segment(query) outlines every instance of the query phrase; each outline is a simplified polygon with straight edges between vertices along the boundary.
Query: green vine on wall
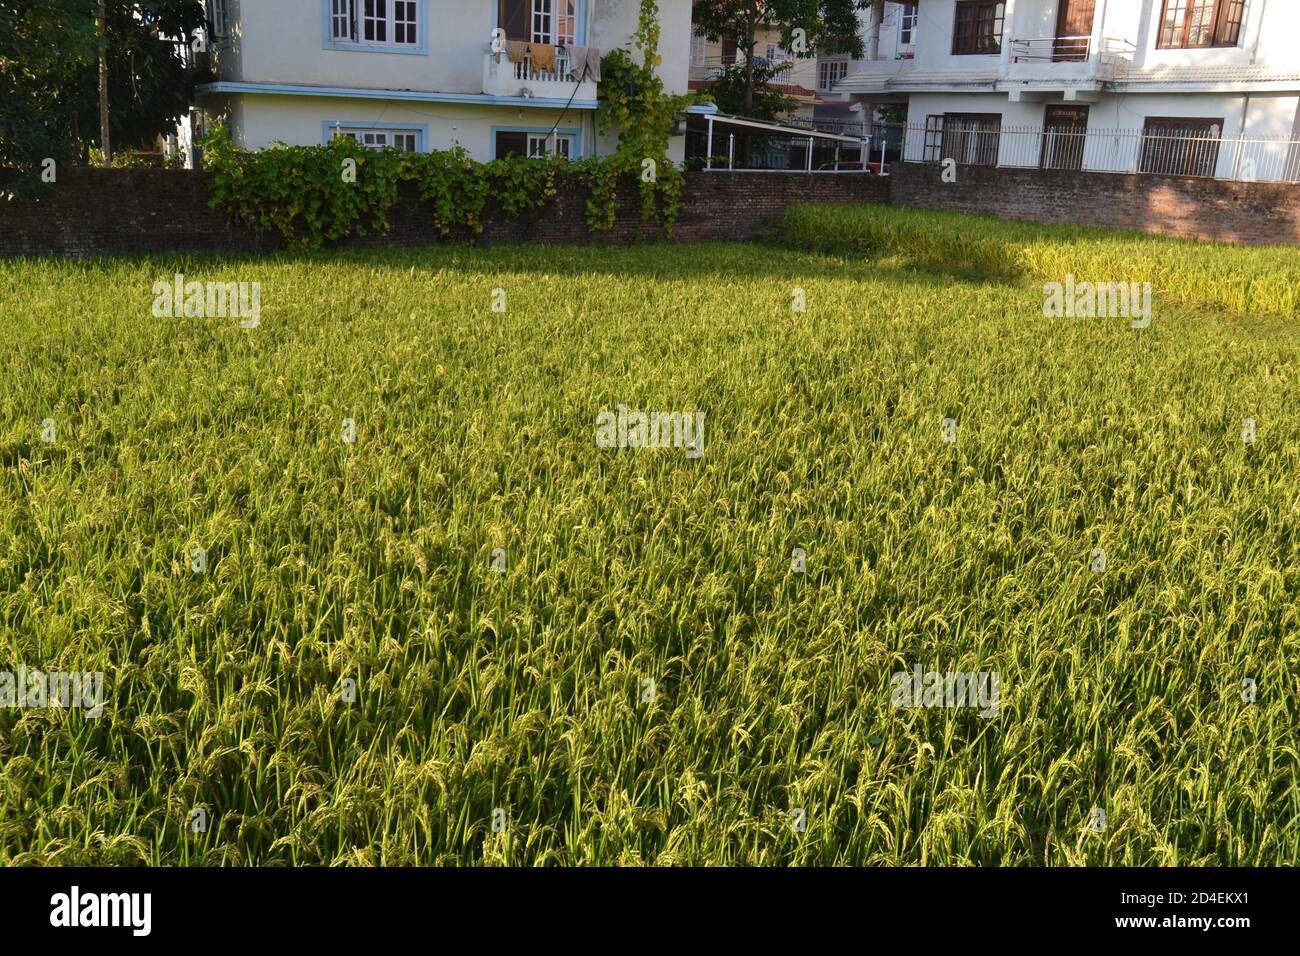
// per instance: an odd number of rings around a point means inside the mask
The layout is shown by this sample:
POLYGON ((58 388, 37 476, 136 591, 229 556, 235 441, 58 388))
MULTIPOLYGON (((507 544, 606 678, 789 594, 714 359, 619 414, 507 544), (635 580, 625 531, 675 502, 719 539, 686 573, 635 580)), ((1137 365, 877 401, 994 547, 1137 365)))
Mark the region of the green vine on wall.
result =
POLYGON ((606 136, 615 125, 619 130, 619 145, 611 161, 619 175, 635 175, 639 182, 643 219, 661 218, 667 232, 671 232, 680 210, 683 179, 681 171, 668 157, 668 146, 677 117, 689 106, 701 100, 697 96, 667 94, 657 69, 663 61, 658 51, 660 36, 658 0, 641 0, 638 28, 633 40, 641 62, 625 49, 615 49, 602 58, 598 130, 606 136))
MULTIPOLYGON (((368 149, 349 137, 335 137, 327 145, 302 147, 279 144, 256 152, 235 147, 226 128, 217 122, 203 141, 204 168, 211 174, 213 206, 222 205, 237 219, 264 230, 276 230, 294 245, 316 248, 352 235, 389 230, 389 212, 397 202, 400 182, 414 182, 420 199, 430 207, 436 228, 445 236, 458 229, 481 234, 484 210, 490 197, 509 216, 540 207, 557 195, 560 177, 568 172, 562 159, 541 160, 510 156, 484 163, 475 162, 462 148, 424 153, 368 149)), ((589 212, 589 224, 596 229, 597 217, 589 212)))
POLYGON ((587 189, 586 220, 592 232, 612 230, 618 215, 618 186, 623 177, 637 176, 643 220, 659 218, 670 235, 680 210, 683 175, 666 155, 676 116, 696 98, 667 94, 656 68, 660 65, 658 7, 656 0, 641 0, 640 22, 633 43, 642 58, 640 64, 627 50, 613 50, 602 59, 601 101, 597 121, 602 136, 618 126, 619 144, 613 156, 569 161, 562 158, 536 159, 511 156, 480 164, 462 148, 422 153, 370 149, 343 135, 321 146, 288 146, 280 143, 256 152, 236 147, 223 123, 215 123, 203 141, 203 165, 212 177, 212 205, 224 205, 236 218, 264 230, 274 229, 293 244, 315 248, 353 235, 387 231, 401 182, 415 183, 421 201, 430 206, 436 227, 445 236, 458 229, 480 234, 489 198, 509 216, 541 207, 556 196, 565 178, 587 189))

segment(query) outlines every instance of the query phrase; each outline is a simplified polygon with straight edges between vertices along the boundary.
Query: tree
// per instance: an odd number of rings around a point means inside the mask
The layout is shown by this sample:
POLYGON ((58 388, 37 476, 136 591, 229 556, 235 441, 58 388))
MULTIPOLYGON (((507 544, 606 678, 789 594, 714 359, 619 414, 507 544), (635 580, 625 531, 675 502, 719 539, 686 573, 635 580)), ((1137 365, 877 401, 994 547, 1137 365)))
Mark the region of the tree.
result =
POLYGON ((763 58, 753 65, 752 72, 746 69, 746 64, 738 64, 722 68, 716 76, 710 80, 706 91, 712 98, 721 113, 745 116, 761 120, 774 120, 795 108, 798 103, 795 99, 772 88, 771 84, 790 70, 790 63, 773 64, 763 58), (748 92, 748 106, 745 98, 748 92))
MULTIPOLYGON (((101 116, 99 57, 104 46, 99 35, 99 3, 95 0, 0 0, 0 167, 17 168, 18 176, 10 175, 5 191, 16 194, 37 185, 45 160, 52 159, 59 170, 99 145, 101 116)), ((171 131, 192 100, 192 83, 174 38, 188 38, 206 22, 203 5, 194 0, 105 0, 110 141, 123 149, 149 145, 159 135, 171 131)))
POLYGON ((780 30, 782 46, 798 57, 808 57, 821 53, 848 54, 860 58, 863 53, 862 39, 859 32, 858 11, 873 5, 873 0, 694 0, 693 23, 696 31, 716 42, 726 37, 734 38, 738 48, 745 56, 743 111, 746 115, 753 109, 756 85, 754 55, 757 33, 766 30, 780 30))
MULTIPOLYGON (((180 55, 177 41, 192 42, 194 33, 206 25, 204 6, 196 0, 107 0, 109 129, 111 142, 117 150, 149 146, 158 136, 173 132, 180 117, 187 112, 193 97, 193 82, 180 55)), ((92 64, 80 70, 76 86, 78 107, 76 127, 87 136, 85 147, 101 147, 98 65, 92 64)))
POLYGON ((55 171, 76 158, 77 140, 71 135, 75 114, 74 99, 68 96, 79 71, 94 61, 96 46, 95 19, 86 0, 0 0, 0 167, 13 170, 0 185, 0 197, 28 192, 38 182, 46 160, 53 160, 55 171))

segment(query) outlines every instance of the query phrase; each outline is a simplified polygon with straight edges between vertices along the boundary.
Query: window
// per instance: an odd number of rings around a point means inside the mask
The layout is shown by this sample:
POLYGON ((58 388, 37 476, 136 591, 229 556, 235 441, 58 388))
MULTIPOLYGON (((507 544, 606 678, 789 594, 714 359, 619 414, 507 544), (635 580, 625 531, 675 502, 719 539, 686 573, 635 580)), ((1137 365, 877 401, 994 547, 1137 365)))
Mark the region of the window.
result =
POLYGON ((846 77, 848 70, 848 63, 847 59, 820 61, 818 65, 818 91, 830 91, 834 85, 846 77))
POLYGON ((940 114, 931 114, 926 117, 923 152, 923 161, 936 163, 940 161, 942 154, 942 140, 944 116, 940 114))
POLYGON ((392 148, 407 152, 418 152, 419 132, 414 130, 383 130, 361 129, 344 129, 335 127, 332 132, 332 137, 348 137, 369 148, 378 149, 392 148))
POLYGON ((692 34, 690 53, 691 65, 696 66, 704 66, 707 53, 707 38, 699 34, 692 34))
POLYGON ((569 47, 575 44, 578 36, 578 0, 498 0, 497 25, 505 30, 508 39, 569 47))
POLYGON ((495 158, 513 155, 534 158, 542 158, 555 155, 568 159, 574 158, 576 151, 576 136, 571 133, 551 133, 545 130, 535 132, 529 131, 498 130, 495 134, 495 158))
POLYGON ((572 152, 573 137, 565 134, 536 134, 528 133, 527 149, 529 158, 542 158, 553 155, 557 155, 567 159, 571 158, 572 152))
POLYGON ((941 141, 941 159, 955 159, 958 164, 996 166, 998 162, 1001 118, 1001 114, 946 113, 943 117, 941 141))
POLYGON ((347 42, 398 47, 415 47, 419 45, 418 0, 330 0, 330 21, 331 39, 335 42, 347 42))
POLYGON ((789 54, 777 43, 770 42, 766 44, 765 55, 767 60, 771 63, 776 64, 786 62, 789 58, 789 54))
POLYGON ((356 25, 356 13, 354 0, 331 0, 331 38, 336 41, 355 42, 357 38, 356 25))
POLYGON ((1005 3, 980 0, 959 0, 956 5, 952 49, 952 54, 972 54, 995 55, 1000 54, 1005 10, 1005 3))
POLYGON ((915 45, 915 32, 917 28, 918 14, 917 7, 901 7, 899 11, 899 31, 898 46, 903 47, 910 47, 915 45))
POLYGON ((577 0, 554 0, 556 8, 555 16, 556 20, 555 35, 557 43, 565 47, 574 46, 577 34, 577 0))
POLYGON ((228 34, 226 0, 210 0, 210 20, 213 26, 213 38, 225 38, 228 34))
POLYGON ((533 0, 531 18, 532 30, 531 41, 541 43, 552 43, 552 5, 551 0, 533 0))
POLYGON ((1157 46, 1161 48, 1185 48, 1234 47, 1238 45, 1244 16, 1245 0, 1164 0, 1157 46))
POLYGON ((1215 174, 1223 125, 1223 118, 1189 118, 1147 117, 1144 127, 1139 172, 1160 174, 1211 177, 1215 174))

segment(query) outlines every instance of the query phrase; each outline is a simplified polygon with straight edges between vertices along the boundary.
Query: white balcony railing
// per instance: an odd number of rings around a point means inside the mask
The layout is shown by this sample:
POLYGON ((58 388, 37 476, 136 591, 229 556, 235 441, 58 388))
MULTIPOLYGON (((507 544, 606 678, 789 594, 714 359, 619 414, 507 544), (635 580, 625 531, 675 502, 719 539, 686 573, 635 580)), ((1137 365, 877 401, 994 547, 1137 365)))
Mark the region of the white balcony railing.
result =
POLYGON ((1056 76, 1069 76, 1103 81, 1113 79, 1132 65, 1136 47, 1131 41, 1113 37, 1103 37, 1097 42, 1090 35, 1020 38, 1012 39, 1008 76, 1020 79, 1050 79, 1056 76))
POLYGON ((1091 57, 1092 47, 1092 36, 1060 36, 1016 39, 1012 40, 1012 62, 1021 63, 1046 62, 1075 62, 1086 61, 1091 57))
POLYGON ((536 69, 529 53, 520 61, 511 61, 505 53, 486 53, 484 60, 484 90, 485 94, 511 97, 596 100, 598 85, 588 77, 578 80, 572 77, 568 55, 561 49, 557 49, 555 69, 536 69))

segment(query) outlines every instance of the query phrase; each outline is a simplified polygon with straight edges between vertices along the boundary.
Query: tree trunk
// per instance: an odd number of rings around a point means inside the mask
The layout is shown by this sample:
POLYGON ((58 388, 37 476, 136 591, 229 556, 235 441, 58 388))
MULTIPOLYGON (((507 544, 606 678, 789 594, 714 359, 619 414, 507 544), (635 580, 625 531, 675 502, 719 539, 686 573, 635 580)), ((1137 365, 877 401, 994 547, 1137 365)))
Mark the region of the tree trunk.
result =
POLYGON ((100 26, 99 89, 100 111, 100 130, 103 165, 107 168, 112 167, 112 155, 109 125, 108 78, 108 30, 105 0, 99 0, 98 7, 100 26))
POLYGON ((757 21, 757 4, 752 4, 748 12, 745 38, 746 42, 744 49, 746 54, 744 106, 745 104, 746 115, 752 112, 754 88, 754 73, 753 62, 757 21))

